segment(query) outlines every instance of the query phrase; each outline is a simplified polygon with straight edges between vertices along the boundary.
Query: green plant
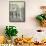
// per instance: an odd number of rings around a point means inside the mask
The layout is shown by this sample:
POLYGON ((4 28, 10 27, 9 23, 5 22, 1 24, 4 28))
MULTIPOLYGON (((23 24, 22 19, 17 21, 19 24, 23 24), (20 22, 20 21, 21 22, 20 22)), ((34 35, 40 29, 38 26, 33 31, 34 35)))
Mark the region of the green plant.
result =
POLYGON ((16 36, 18 32, 15 26, 6 26, 6 27, 5 31, 6 29, 5 33, 7 37, 8 35, 8 38, 11 38, 12 36, 16 36))
POLYGON ((46 14, 43 14, 36 16, 36 19, 40 21, 46 20, 46 14))

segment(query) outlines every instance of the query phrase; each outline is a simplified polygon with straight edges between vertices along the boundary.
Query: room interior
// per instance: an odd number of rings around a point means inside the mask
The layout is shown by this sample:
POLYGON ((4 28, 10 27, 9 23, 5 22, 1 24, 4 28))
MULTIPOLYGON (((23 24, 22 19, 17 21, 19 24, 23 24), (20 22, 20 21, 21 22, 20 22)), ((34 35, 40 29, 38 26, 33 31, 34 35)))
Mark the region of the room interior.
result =
MULTIPOLYGON (((14 44, 15 46, 46 46, 46 27, 43 26, 40 26, 40 23, 37 21, 36 16, 38 16, 39 14, 42 14, 42 10, 40 9, 41 6, 46 6, 46 0, 2 0, 0 1, 0 5, 1 7, 0 7, 0 44, 6 44, 6 41, 8 44, 14 44), (25 2, 25 22, 9 22, 9 1, 24 1, 25 2), (15 36, 12 36, 12 34, 8 33, 8 29, 12 29, 12 31, 14 31, 14 29, 18 31, 15 32, 15 36), (13 29, 13 27, 16 27, 13 29), (8 37, 10 37, 10 39, 8 37), (6 34, 5 33, 6 32, 6 34), (8 34, 6 35, 6 34, 8 34), (7 35, 9 35, 7 36, 7 35), (17 32, 17 33, 16 33, 17 32), (10 35, 9 34, 10 34, 10 35), (17 34, 17 35, 16 35, 17 34)), ((9 32, 11 31, 9 30, 9 32)), ((46 23, 46 21, 45 22, 46 23)), ((14 33, 13 33, 14 34, 14 33)))

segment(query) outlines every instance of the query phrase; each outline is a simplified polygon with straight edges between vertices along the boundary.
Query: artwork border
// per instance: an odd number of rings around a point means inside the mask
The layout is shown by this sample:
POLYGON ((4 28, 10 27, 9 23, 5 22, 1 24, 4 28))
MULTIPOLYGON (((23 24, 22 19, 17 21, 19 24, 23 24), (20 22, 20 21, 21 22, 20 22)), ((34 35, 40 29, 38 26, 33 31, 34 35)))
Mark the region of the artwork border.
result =
MULTIPOLYGON (((26 19, 25 18, 26 15, 25 15, 25 8, 27 8, 25 7, 25 1, 9 1, 9 7, 10 7, 10 2, 24 2, 24 21, 15 21, 15 22, 25 22, 26 19)), ((9 22, 12 22, 12 21, 10 21, 10 15, 9 15, 9 22)), ((9 8, 9 12, 10 12, 10 8, 9 8)), ((14 21, 13 22, 14 22, 14 21)))

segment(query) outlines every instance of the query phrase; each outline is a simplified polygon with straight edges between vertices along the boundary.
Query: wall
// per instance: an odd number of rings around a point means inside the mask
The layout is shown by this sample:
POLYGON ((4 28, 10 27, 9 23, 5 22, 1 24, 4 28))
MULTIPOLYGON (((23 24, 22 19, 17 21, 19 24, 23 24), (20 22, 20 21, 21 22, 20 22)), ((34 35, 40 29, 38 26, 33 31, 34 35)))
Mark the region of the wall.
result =
MULTIPOLYGON (((25 22, 9 22, 9 0, 0 0, 0 34, 4 33, 4 29, 6 25, 15 25, 17 27, 18 31, 19 31, 18 36, 21 36, 23 34, 25 36, 32 36, 30 35, 36 32, 36 29, 42 29, 46 30, 45 28, 39 27, 38 23, 36 22, 35 17, 36 15, 41 13, 40 6, 45 5, 46 5, 46 0, 25 0, 25 20, 26 18, 25 22)), ((12 0, 10 0, 10 1, 11 1, 12 0)), ((21 0, 19 0, 19 1, 20 1, 21 0)), ((24 0, 22 0, 22 1, 23 1, 24 0)))

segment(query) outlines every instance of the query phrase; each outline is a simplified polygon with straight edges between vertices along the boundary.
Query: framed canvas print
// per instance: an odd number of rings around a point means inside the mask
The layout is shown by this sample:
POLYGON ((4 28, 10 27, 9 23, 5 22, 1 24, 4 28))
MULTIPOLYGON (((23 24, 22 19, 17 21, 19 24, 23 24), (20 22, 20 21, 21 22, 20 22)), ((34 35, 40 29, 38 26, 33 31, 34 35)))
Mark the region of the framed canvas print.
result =
POLYGON ((25 20, 25 2, 23 1, 9 1, 9 21, 12 22, 24 22, 25 20))

